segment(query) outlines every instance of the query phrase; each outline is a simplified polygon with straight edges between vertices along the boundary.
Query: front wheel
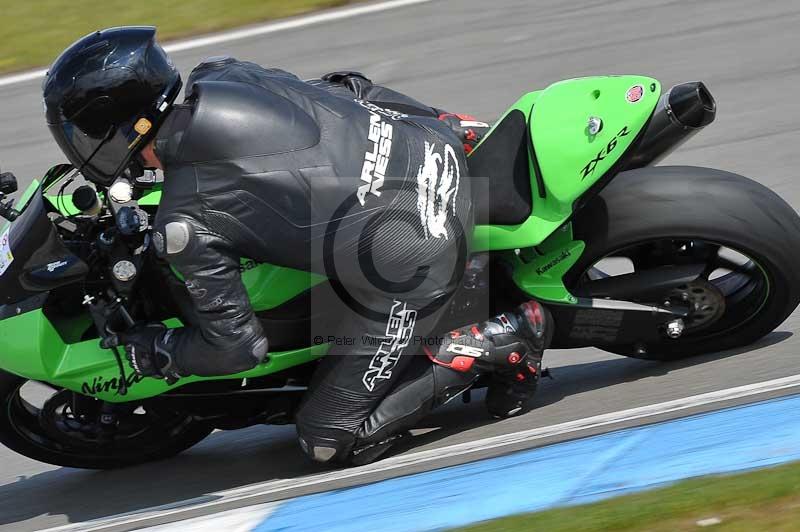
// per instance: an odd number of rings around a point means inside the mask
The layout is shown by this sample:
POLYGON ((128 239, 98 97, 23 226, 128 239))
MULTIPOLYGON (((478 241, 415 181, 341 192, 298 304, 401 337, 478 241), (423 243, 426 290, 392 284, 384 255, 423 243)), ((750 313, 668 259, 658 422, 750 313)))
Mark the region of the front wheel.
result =
POLYGON ((763 185, 739 175, 712 169, 692 167, 652 167, 621 173, 596 197, 577 213, 574 222, 574 237, 587 243, 583 255, 566 276, 567 287, 578 294, 592 282, 610 275, 632 273, 667 265, 704 264, 703 274, 694 282, 673 288, 654 300, 640 302, 659 304, 688 304, 692 310, 680 336, 646 344, 602 346, 605 350, 629 356, 658 360, 669 360, 747 345, 771 332, 787 318, 800 302, 800 218, 791 206, 763 185))
POLYGON ((128 466, 170 457, 198 443, 212 432, 213 427, 194 420, 185 413, 158 402, 115 406, 112 410, 103 402, 77 394, 68 390, 50 388, 42 384, 0 371, 0 443, 14 451, 34 460, 60 466, 90 469, 110 469, 128 466))

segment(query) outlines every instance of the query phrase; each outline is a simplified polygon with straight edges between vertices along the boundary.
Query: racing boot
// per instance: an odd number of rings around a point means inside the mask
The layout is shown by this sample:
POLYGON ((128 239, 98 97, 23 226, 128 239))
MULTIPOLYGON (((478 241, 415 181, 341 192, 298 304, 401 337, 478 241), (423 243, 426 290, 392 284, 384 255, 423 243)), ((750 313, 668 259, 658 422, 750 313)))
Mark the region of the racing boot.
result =
POLYGON ((498 418, 511 417, 522 412, 527 402, 535 393, 541 373, 541 363, 544 349, 549 345, 553 329, 551 313, 536 301, 529 301, 519 306, 515 311, 503 313, 483 323, 470 325, 454 330, 447 335, 435 355, 428 355, 435 364, 460 372, 477 376, 491 374, 491 382, 486 398, 486 406, 491 416, 498 418))
POLYGON ((489 374, 493 378, 486 404, 491 414, 497 417, 507 417, 522 412, 523 404, 534 394, 540 371, 542 354, 552 328, 548 312, 538 302, 532 301, 522 305, 513 312, 503 313, 483 323, 470 325, 449 332, 434 353, 424 345, 424 350, 433 364, 412 364, 355 434, 336 443, 331 440, 320 446, 329 450, 331 456, 345 456, 352 465, 360 465, 376 460, 408 436, 407 430, 431 411, 454 399, 471 387, 480 376, 489 374))

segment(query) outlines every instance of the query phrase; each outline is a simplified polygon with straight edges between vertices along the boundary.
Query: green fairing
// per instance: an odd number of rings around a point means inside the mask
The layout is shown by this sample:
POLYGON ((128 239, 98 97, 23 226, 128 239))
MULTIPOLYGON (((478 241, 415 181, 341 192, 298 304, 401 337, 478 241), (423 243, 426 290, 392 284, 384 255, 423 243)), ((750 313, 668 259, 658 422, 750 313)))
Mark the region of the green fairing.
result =
MULTIPOLYGON (((605 174, 628 148, 649 118, 660 95, 660 84, 654 79, 638 76, 587 78, 562 82, 524 96, 508 110, 520 109, 528 120, 544 187, 544 191, 539 190, 532 157, 529 162, 533 195, 532 215, 522 224, 515 226, 477 226, 472 241, 473 251, 509 250, 506 254, 514 268, 513 279, 518 286, 532 297, 547 301, 574 303, 574 299, 563 283, 563 275, 579 258, 584 248, 583 242, 573 240, 570 224, 565 224, 572 214, 574 202, 605 174), (627 90, 641 84, 645 91, 639 102, 626 101, 627 90), (589 117, 600 117, 604 126, 595 136, 588 134, 589 117)), ((119 369, 111 352, 100 348, 98 340, 78 341, 91 324, 86 316, 76 316, 55 326, 40 309, 0 321, 0 368, 27 378, 42 381, 111 402, 136 401, 164 393, 171 388, 162 380, 136 378, 126 363, 129 387, 127 395, 118 394, 119 369)), ((319 275, 245 260, 242 264, 243 280, 256 310, 265 310, 277 307, 326 279, 319 275)), ((324 356, 328 346, 320 345, 287 352, 272 353, 264 364, 241 374, 212 378, 192 377, 181 379, 178 385, 209 380, 251 378, 271 374, 324 356)), ((162 190, 158 185, 139 200, 140 206, 158 206, 162 190)), ((24 195, 29 198, 39 188, 36 182, 24 195)), ((180 327, 180 322, 174 319, 167 322, 169 327, 180 327)))
POLYGON ((324 276, 293 269, 266 264, 257 264, 244 260, 243 264, 244 272, 242 276, 242 280, 248 292, 254 310, 261 311, 275 308, 306 291, 311 287, 327 280, 324 276), (247 269, 253 264, 253 269, 247 269))
POLYGON ((539 300, 573 304, 577 301, 570 293, 563 283, 563 276, 579 259, 585 247, 585 242, 573 240, 572 235, 571 225, 567 224, 553 234, 538 247, 539 253, 535 253, 530 257, 523 257, 515 253, 511 255, 513 270, 513 280, 518 287, 533 297, 539 300))
POLYGON ((552 85, 545 90, 526 94, 508 110, 520 110, 528 120, 536 155, 544 184, 544 191, 539 190, 532 158, 529 162, 533 200, 532 214, 524 223, 514 226, 477 226, 474 234, 473 247, 475 251, 524 248, 539 245, 572 215, 574 202, 580 197, 609 170, 631 144, 651 115, 660 96, 661 88, 657 80, 641 76, 603 76, 563 81, 552 85), (627 102, 626 91, 640 84, 645 90, 640 100, 634 103, 627 102), (602 119, 602 128, 594 137, 588 133, 588 121, 592 116, 602 119), (585 178, 583 170, 599 156, 603 157, 585 178))
POLYGON ((162 193, 162 189, 163 185, 159 183, 146 193, 139 199, 137 203, 141 206, 157 206, 160 204, 162 193))
MULTIPOLYGON (((65 388, 111 402, 136 401, 161 394, 171 389, 164 380, 150 378, 138 379, 126 364, 126 371, 129 388, 126 395, 119 395, 118 390, 119 369, 111 352, 100 348, 98 339, 68 344, 63 341, 54 327, 41 310, 36 310, 0 322, 0 330, 3 340, 0 364, 4 370, 35 380, 46 381, 65 388)), ((188 377, 180 380, 180 385, 209 380, 254 378, 281 371, 290 367, 311 361, 324 355, 329 346, 321 345, 291 351, 270 353, 266 362, 249 371, 234 375, 219 377, 188 377)), ((167 325, 178 326, 177 319, 167 325)))

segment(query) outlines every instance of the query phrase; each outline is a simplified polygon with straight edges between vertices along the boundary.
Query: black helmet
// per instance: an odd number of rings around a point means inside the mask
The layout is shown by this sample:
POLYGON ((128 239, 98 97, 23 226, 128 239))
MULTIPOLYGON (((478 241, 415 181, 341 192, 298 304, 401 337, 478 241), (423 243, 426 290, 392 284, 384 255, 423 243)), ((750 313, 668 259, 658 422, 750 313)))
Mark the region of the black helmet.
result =
POLYGON ((88 178, 101 185, 108 186, 130 165, 131 159, 153 136, 181 88, 180 75, 165 52, 155 41, 155 27, 119 27, 96 32, 83 37, 64 51, 51 66, 43 83, 43 93, 47 124, 56 141, 71 163, 88 178))

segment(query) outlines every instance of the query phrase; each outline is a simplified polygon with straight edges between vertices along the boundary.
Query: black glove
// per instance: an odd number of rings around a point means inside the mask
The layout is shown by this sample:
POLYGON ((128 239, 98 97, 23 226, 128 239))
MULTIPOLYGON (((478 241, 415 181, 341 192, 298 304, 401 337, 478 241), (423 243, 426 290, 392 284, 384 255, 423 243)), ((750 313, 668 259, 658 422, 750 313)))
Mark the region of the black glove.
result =
POLYGON ((172 332, 160 323, 140 323, 118 336, 121 342, 125 347, 126 356, 137 375, 145 377, 164 378, 173 382, 180 376, 174 366, 173 359, 169 349, 172 332))
POLYGON ((359 72, 351 71, 338 71, 323 75, 321 78, 322 80, 343 85, 353 92, 356 97, 363 100, 368 91, 373 85, 372 81, 363 74, 359 72))

